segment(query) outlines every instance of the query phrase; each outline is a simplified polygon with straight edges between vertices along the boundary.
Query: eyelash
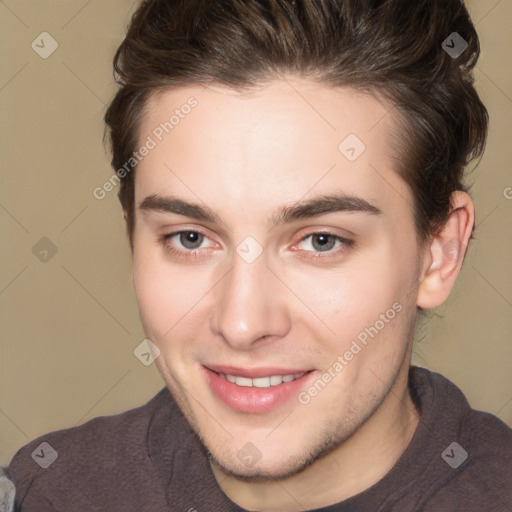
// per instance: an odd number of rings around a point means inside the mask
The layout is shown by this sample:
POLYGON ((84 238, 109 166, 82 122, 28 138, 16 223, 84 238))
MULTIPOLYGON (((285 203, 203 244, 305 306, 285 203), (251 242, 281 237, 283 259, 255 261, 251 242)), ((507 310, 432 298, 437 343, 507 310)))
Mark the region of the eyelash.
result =
MULTIPOLYGON (((196 230, 182 230, 166 234, 160 237, 159 241, 166 251, 167 252, 175 256, 188 259, 196 259, 201 249, 183 250, 177 249, 168 243, 171 238, 184 233, 195 233, 207 238, 209 237, 200 231, 196 230)), ((311 256, 304 256, 313 259, 330 257, 346 250, 354 245, 354 241, 326 231, 319 231, 310 233, 299 240, 300 243, 311 237, 320 235, 329 236, 342 243, 337 250, 332 249, 328 251, 304 251, 310 253, 315 253, 311 256)))

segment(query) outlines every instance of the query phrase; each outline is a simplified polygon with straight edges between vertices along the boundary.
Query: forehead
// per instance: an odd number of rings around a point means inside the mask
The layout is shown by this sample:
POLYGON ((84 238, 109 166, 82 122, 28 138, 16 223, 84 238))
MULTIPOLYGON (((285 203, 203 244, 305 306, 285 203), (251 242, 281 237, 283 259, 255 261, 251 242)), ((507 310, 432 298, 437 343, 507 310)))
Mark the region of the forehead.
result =
POLYGON ((136 202, 154 193, 178 195, 188 199, 206 198, 213 199, 221 192, 224 200, 241 202, 237 207, 257 208, 264 204, 271 208, 290 201, 296 201, 307 194, 331 192, 335 189, 351 195, 363 196, 371 202, 378 198, 381 206, 409 193, 405 184, 396 173, 392 141, 397 125, 391 105, 376 97, 347 88, 336 88, 302 79, 274 80, 242 94, 222 87, 183 87, 153 95, 148 101, 140 130, 139 145, 151 139, 155 146, 138 166, 136 174, 136 202))
MULTIPOLYGON (((262 142, 266 147, 288 141, 307 140, 319 147, 323 141, 325 148, 332 147, 344 135, 352 133, 372 144, 375 150, 387 149, 386 141, 381 136, 393 131, 397 124, 393 116, 392 105, 382 98, 346 87, 334 87, 295 77, 290 79, 275 80, 261 84, 244 92, 238 92, 224 87, 212 85, 208 87, 192 86, 160 91, 151 95, 146 103, 141 129, 142 136, 152 132, 171 120, 173 140, 185 142, 189 125, 198 137, 204 134, 220 143, 223 135, 228 135, 235 142, 245 142, 256 150, 262 142), (278 140, 268 139, 271 134, 278 135, 278 140), (188 107, 190 103, 196 104, 193 108, 188 107)), ((237 144, 232 147, 232 153, 241 146, 237 144)))

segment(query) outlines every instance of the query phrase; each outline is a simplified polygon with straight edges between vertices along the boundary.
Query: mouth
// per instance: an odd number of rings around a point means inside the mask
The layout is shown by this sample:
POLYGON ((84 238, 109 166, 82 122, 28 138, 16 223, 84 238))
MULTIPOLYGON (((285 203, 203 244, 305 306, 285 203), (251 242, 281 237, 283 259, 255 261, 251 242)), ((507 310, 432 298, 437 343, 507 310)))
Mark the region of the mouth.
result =
POLYGON ((284 404, 297 396, 300 391, 307 383, 315 372, 314 370, 302 369, 265 368, 249 369, 212 365, 206 366, 202 365, 202 369, 207 383, 215 397, 234 411, 256 414, 268 412, 284 404))
POLYGON ((221 373, 218 375, 231 383, 241 387, 248 387, 267 388, 281 385, 283 383, 291 382, 303 376, 307 372, 300 372, 296 374, 276 375, 268 377, 261 377, 252 379, 250 378, 221 373))

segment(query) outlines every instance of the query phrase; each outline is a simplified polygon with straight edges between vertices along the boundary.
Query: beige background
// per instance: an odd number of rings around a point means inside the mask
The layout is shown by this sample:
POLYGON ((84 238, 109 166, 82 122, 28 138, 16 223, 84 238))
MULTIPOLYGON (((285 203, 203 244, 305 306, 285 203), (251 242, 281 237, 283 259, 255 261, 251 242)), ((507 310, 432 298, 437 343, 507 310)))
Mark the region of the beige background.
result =
MULTIPOLYGON (((2 233, 0 288, 1 325, 0 396, 0 464, 5 464, 19 447, 46 431, 77 425, 95 416, 120 412, 146 402, 164 384, 154 366, 145 367, 132 352, 144 338, 130 282, 130 257, 115 190, 100 202, 91 195, 94 188, 102 185, 112 172, 102 145, 103 113, 115 90, 111 70, 111 60, 133 10, 132 0, 0 0, 1 65, 0 86, 2 185, 0 191, 0 220, 2 233), (58 42, 58 49, 46 59, 41 58, 30 45, 45 30, 58 42), (45 236, 57 247, 57 253, 46 262, 40 261, 31 249, 45 236)), ((462 388, 473 407, 494 413, 512 427, 512 200, 504 197, 512 184, 510 137, 512 130, 512 74, 510 69, 512 0, 472 0, 468 5, 481 37, 483 53, 476 75, 478 88, 491 114, 490 137, 484 159, 471 177, 478 216, 476 233, 462 274, 448 303, 437 311, 426 331, 419 333, 413 362, 444 374, 462 388)))

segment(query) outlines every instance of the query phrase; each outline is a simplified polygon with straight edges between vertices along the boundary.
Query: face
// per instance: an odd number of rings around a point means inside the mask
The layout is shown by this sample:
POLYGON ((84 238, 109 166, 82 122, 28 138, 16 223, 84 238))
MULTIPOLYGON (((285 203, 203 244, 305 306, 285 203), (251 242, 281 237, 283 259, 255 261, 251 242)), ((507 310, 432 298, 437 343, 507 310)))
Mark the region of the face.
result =
POLYGON ((381 406, 401 369, 409 366, 408 354, 416 311, 416 286, 421 260, 413 221, 412 194, 396 172, 391 140, 394 125, 387 104, 370 96, 294 78, 287 81, 277 80, 243 95, 221 88, 184 87, 150 98, 141 128, 140 143, 152 146, 137 167, 135 186, 136 209, 134 235, 134 284, 146 336, 160 349, 157 366, 183 412, 219 466, 241 477, 289 476, 342 442, 381 406))

